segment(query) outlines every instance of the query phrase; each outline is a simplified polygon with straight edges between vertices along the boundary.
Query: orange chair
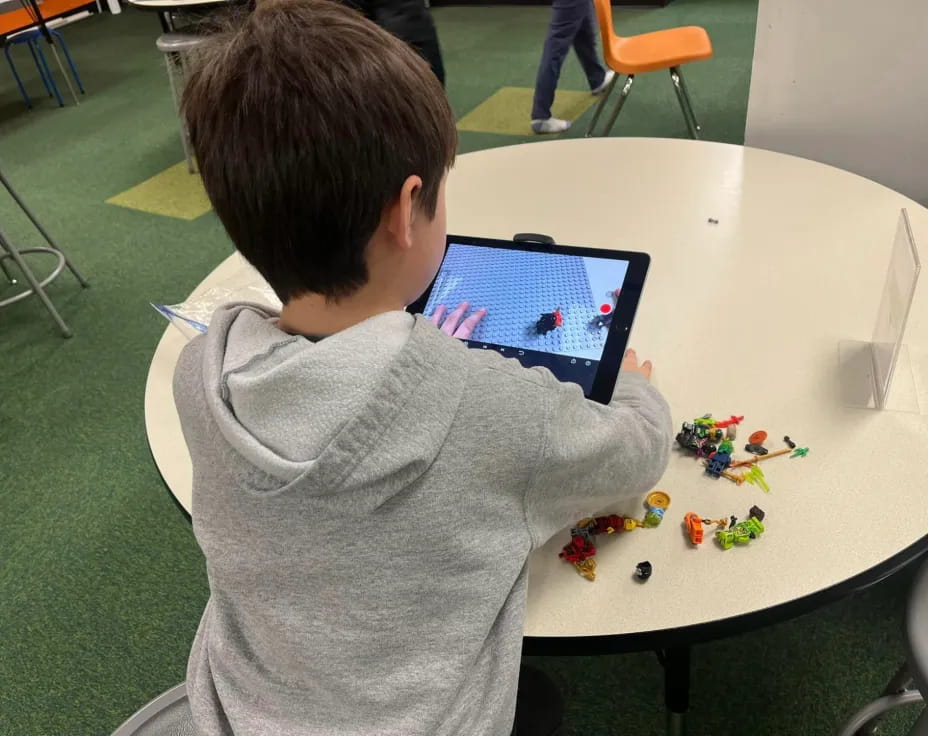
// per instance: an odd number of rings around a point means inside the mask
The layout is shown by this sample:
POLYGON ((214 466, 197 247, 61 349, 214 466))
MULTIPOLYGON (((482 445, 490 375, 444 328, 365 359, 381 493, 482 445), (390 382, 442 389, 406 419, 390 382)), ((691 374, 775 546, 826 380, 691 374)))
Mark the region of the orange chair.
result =
POLYGON ((690 134, 694 139, 698 139, 699 126, 695 117, 680 67, 684 63, 711 58, 713 54, 711 41, 704 28, 695 26, 681 27, 627 37, 616 36, 613 27, 611 0, 594 0, 601 34, 605 62, 616 74, 597 107, 586 135, 591 137, 609 96, 622 74, 627 75, 618 100, 602 135, 609 134, 629 94, 636 74, 646 72, 668 69, 690 134))

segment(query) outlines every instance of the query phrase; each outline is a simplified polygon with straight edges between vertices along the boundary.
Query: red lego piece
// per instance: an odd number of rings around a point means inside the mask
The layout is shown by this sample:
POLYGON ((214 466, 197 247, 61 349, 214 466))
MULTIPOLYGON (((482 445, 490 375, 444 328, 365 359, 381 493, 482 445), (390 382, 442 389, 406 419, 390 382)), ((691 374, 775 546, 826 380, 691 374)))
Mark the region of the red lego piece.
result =
POLYGON ((738 416, 732 415, 729 419, 721 421, 717 421, 714 426, 718 428, 725 428, 733 424, 740 424, 743 420, 745 416, 738 416))
POLYGON ((553 312, 555 321, 555 327, 559 327, 563 326, 563 316, 559 307, 553 312))
POLYGON ((580 535, 572 536, 570 543, 564 546, 558 556, 569 562, 574 563, 581 562, 596 554, 596 549, 592 542, 580 535))
POLYGON ((593 535, 606 534, 623 530, 624 526, 624 518, 614 514, 612 515, 597 517, 593 520, 593 524, 589 528, 593 535))

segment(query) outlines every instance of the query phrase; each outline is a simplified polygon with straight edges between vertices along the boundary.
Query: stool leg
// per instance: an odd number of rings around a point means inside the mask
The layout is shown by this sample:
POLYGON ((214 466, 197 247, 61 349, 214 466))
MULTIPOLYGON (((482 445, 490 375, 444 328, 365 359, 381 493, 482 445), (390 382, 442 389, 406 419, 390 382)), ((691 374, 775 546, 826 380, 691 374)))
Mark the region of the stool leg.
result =
POLYGON ((5 56, 20 92, 28 108, 32 109, 32 104, 11 57, 10 48, 9 44, 5 44, 4 51, 5 56))
POLYGON ((620 74, 616 73, 605 91, 603 92, 602 97, 596 108, 592 119, 586 132, 585 137, 591 137, 594 132, 596 124, 600 117, 602 112, 606 105, 607 101, 619 79, 620 74))
POLYGON ((669 71, 674 88, 689 131, 692 138, 698 140, 700 128, 694 114, 681 71, 678 67, 672 67, 669 71))
POLYGON ((75 65, 71 56, 67 45, 64 39, 59 32, 52 30, 51 33, 58 39, 73 77, 81 94, 85 94, 85 90, 83 86, 75 65))
POLYGON ((20 269, 30 288, 42 302, 58 326, 65 338, 71 338, 73 333, 64 321, 25 261, 14 246, 6 240, 5 236, 0 231, 0 243, 20 269))
POLYGON ((4 251, 0 255, 0 268, 10 284, 14 285, 18 283, 17 279, 11 273, 6 265, 6 260, 2 254, 7 252, 5 248, 0 243, 0 250, 4 251))
POLYGON ((26 44, 32 56, 35 65, 40 75, 40 77, 45 87, 49 97, 54 97, 53 93, 37 54, 34 42, 30 40, 26 44))
POLYGON ((628 75, 625 83, 621 90, 619 98, 603 132, 602 136, 608 136, 629 94, 634 82, 635 75, 628 75))
POLYGON ((23 211, 50 246, 64 256, 66 265, 78 281, 82 287, 87 288, 89 284, 67 257, 63 250, 56 244, 34 215, 28 208, 0 170, 0 182, 6 189, 17 204, 23 211))
POLYGON ((65 71, 59 56, 55 45, 50 42, 49 46, 58 68, 61 73, 66 85, 67 86, 76 105, 80 104, 79 100, 69 77, 65 71))
POLYGON ((169 82, 172 96, 179 124, 182 146, 189 173, 194 174, 196 170, 185 124, 181 112, 180 95, 175 78, 175 70, 182 65, 179 55, 170 53, 166 53, 165 57, 169 82))
POLYGON ((44 77, 46 81, 46 85, 57 101, 62 108, 64 104, 44 54, 37 41, 34 46, 35 52, 41 65, 40 72, 44 72, 44 77))

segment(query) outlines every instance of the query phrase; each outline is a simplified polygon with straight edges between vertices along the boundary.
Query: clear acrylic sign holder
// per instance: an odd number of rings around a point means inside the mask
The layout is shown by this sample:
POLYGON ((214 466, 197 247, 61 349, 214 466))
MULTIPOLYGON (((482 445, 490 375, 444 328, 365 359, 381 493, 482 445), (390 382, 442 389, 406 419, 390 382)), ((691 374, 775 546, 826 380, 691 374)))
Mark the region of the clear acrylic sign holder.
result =
POLYGON ((920 413, 919 396, 910 355, 903 342, 906 324, 914 297, 920 271, 920 260, 906 210, 902 208, 871 341, 842 341, 839 345, 840 374, 843 404, 848 407, 911 412, 920 413))

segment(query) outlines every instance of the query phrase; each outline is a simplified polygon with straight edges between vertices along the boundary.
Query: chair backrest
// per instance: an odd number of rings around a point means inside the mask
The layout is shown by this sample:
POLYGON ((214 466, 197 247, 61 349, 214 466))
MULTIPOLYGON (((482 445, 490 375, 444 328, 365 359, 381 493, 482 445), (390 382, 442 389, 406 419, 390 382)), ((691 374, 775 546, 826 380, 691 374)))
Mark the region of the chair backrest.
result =
POLYGON ((924 561, 921 565, 909 597, 907 612, 906 631, 908 654, 908 661, 911 674, 923 695, 928 693, 928 561, 924 561))
POLYGON ((617 61, 612 54, 613 40, 617 37, 614 31, 611 0, 593 0, 599 26, 603 50, 603 56, 609 67, 615 69, 617 61))

